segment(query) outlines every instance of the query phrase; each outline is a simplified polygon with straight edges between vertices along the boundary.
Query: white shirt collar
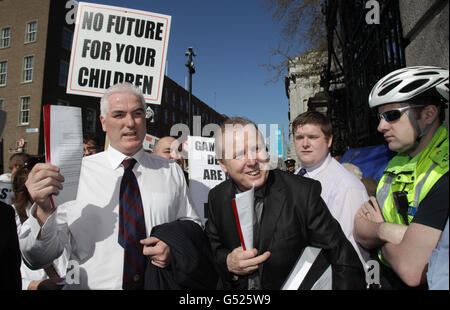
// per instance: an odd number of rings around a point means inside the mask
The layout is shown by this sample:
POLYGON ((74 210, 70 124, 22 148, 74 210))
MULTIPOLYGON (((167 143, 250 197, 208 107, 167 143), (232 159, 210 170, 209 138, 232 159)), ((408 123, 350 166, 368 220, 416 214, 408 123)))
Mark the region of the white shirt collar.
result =
POLYGON ((141 166, 144 156, 144 150, 141 146, 141 149, 136 153, 132 156, 128 156, 122 153, 110 145, 109 145, 106 151, 107 152, 107 156, 113 169, 116 169, 121 166, 122 163, 124 159, 129 158, 134 158, 141 166))
POLYGON ((297 174, 300 170, 300 169, 305 168, 306 172, 305 176, 313 177, 322 171, 328 164, 328 163, 331 159, 331 155, 332 154, 328 153, 327 157, 320 163, 312 167, 307 167, 309 168, 304 167, 300 167, 295 173, 297 174))

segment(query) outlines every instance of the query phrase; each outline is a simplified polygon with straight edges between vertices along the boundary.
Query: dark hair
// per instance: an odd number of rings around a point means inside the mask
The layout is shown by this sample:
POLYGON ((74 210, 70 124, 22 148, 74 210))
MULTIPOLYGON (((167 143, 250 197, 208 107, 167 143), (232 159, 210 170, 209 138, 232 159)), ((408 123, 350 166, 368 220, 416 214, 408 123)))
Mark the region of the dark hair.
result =
POLYGON ((423 107, 416 108, 413 110, 417 111, 416 116, 417 119, 420 119, 421 112, 426 106, 430 105, 434 105, 437 107, 438 111, 438 119, 441 125, 445 120, 445 112, 446 104, 444 100, 431 96, 420 96, 407 101, 411 105, 422 105, 423 107))
POLYGON ((9 168, 12 170, 13 167, 17 165, 18 168, 21 168, 27 160, 31 157, 29 154, 25 153, 16 153, 12 155, 11 155, 9 159, 9 168))
POLYGON ((99 145, 97 137, 93 135, 88 134, 84 134, 86 135, 83 135, 83 143, 85 144, 90 141, 94 142, 96 148, 98 149, 98 145, 99 145))
POLYGON ((12 181, 12 187, 14 194, 11 200, 19 216, 21 223, 22 223, 28 218, 26 210, 28 203, 32 201, 29 193, 25 185, 30 170, 25 167, 20 167, 17 171, 12 181))
POLYGON ((326 138, 329 139, 332 135, 332 126, 330 120, 326 116, 319 112, 315 111, 307 111, 297 116, 292 123, 292 133, 295 134, 296 129, 300 126, 311 124, 320 126, 321 129, 326 138))

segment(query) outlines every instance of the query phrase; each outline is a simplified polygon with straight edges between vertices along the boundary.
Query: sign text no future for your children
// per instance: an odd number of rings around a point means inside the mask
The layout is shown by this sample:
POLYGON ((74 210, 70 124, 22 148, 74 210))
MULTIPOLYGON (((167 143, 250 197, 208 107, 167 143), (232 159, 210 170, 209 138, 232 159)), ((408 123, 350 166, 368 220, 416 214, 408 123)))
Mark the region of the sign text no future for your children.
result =
POLYGON ((109 86, 122 82, 127 82, 141 88, 147 101, 153 103, 159 103, 162 86, 170 23, 170 16, 138 11, 130 11, 121 8, 89 6, 80 6, 78 11, 77 22, 74 38, 74 47, 72 53, 70 74, 71 76, 68 87, 68 92, 78 91, 90 93, 84 95, 102 95, 109 86))

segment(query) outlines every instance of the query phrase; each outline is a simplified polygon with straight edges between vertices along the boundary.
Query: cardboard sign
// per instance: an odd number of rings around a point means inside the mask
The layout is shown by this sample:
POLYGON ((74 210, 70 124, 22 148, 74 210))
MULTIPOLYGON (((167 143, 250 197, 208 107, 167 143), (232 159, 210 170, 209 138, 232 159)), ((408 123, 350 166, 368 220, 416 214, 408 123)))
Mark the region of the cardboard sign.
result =
POLYGON ((207 203, 209 190, 229 178, 221 168, 216 158, 214 150, 214 138, 208 138, 197 136, 188 136, 188 141, 189 155, 188 159, 189 163, 189 176, 190 182, 189 189, 197 211, 203 222, 205 222, 204 206, 207 203))
POLYGON ((144 150, 153 152, 156 144, 159 139, 158 137, 148 134, 146 134, 146 136, 143 142, 143 146, 144 150))
POLYGON ((12 183, 9 181, 1 181, 0 179, 0 201, 1 201, 7 204, 11 204, 11 200, 14 193, 13 194, 12 187, 12 183))
POLYGON ((80 2, 78 8, 72 50, 67 88, 67 93, 81 95, 101 97, 107 88, 117 83, 128 82, 140 88, 147 103, 160 104, 162 96, 165 64, 167 53, 171 20, 171 16, 125 8, 80 2))

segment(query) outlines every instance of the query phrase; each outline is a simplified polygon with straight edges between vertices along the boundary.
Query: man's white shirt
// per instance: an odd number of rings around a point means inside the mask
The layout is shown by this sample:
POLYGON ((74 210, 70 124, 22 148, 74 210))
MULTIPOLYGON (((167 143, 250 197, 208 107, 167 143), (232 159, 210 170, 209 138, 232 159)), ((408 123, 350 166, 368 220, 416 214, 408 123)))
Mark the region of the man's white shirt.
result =
MULTIPOLYGON (((324 161, 314 167, 306 168, 306 173, 304 176, 320 181, 322 188, 321 197, 325 202, 332 215, 339 223, 344 233, 357 252, 360 259, 363 263, 369 260, 369 253, 356 242, 353 235, 354 219, 357 212, 364 202, 369 200, 367 192, 362 182, 354 175, 328 154, 324 161)), ((301 169, 299 168, 296 173, 301 169)))
MULTIPOLYGON (((41 228, 33 215, 23 224, 19 238, 24 260, 33 267, 42 268, 61 254, 65 246, 69 249, 70 256, 69 266, 72 267, 70 261, 75 261, 79 266, 79 284, 66 285, 65 289, 122 289, 123 249, 118 243, 119 200, 121 179, 124 171, 122 161, 128 157, 109 146, 107 151, 86 157, 83 159, 77 198, 58 207, 41 228)), ((147 237, 154 226, 180 219, 192 220, 201 225, 201 221, 197 214, 187 189, 185 178, 179 165, 167 159, 146 153, 142 149, 133 156, 137 162, 133 169, 139 186, 143 205, 147 237)), ((35 205, 30 212, 35 215, 35 205)))

